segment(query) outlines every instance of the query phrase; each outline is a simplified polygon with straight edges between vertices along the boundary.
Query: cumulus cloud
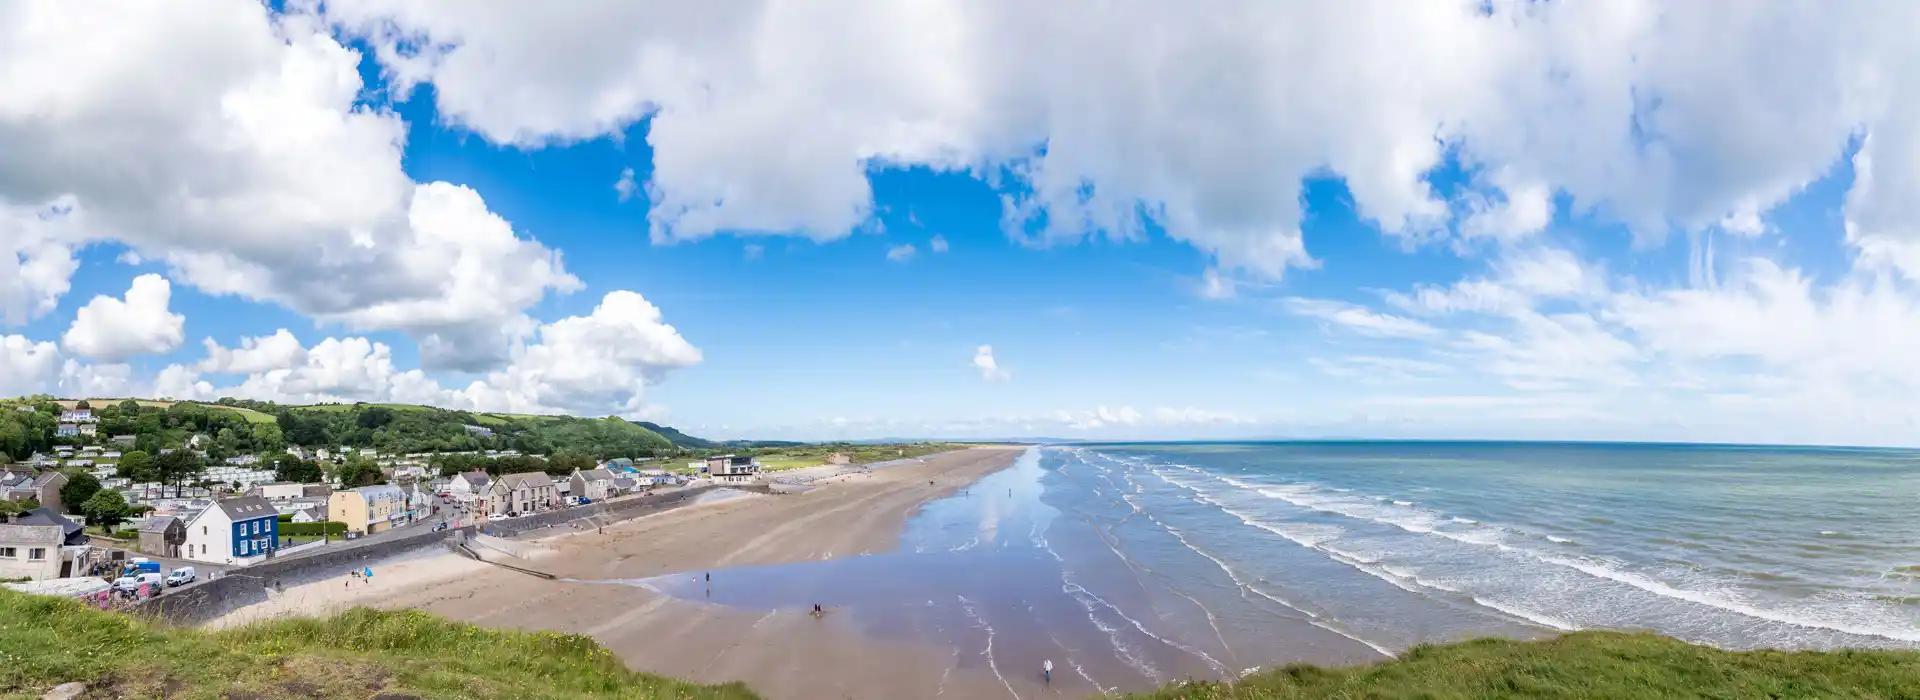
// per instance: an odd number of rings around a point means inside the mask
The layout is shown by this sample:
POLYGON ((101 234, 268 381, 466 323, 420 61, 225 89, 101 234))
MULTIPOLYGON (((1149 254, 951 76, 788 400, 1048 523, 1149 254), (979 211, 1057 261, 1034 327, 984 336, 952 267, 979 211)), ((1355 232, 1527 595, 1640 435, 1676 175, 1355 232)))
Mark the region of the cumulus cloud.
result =
POLYGON ((232 396, 296 404, 353 401, 416 403, 468 410, 642 417, 650 412, 646 390, 671 371, 700 363, 703 354, 664 322, 661 312, 639 294, 628 291, 609 292, 589 315, 564 318, 536 327, 526 342, 515 347, 508 365, 460 388, 447 388, 418 369, 403 370, 395 366, 391 346, 362 337, 327 338, 305 349, 284 329, 270 336, 244 339, 237 349, 227 349, 209 339, 207 357, 193 366, 173 365, 159 373, 153 390, 157 396, 183 399, 232 396), (202 373, 244 375, 238 384, 219 388, 201 377, 202 373))
POLYGON ((185 316, 170 312, 171 286, 167 279, 157 274, 145 274, 134 279, 123 300, 98 295, 76 312, 76 318, 62 338, 62 345, 68 352, 106 362, 117 362, 141 354, 163 354, 177 348, 183 342, 185 316))
POLYGON ((1454 226, 1462 236, 1518 240, 1544 227, 1559 193, 1577 209, 1605 212, 1646 237, 1731 223, 1741 229, 1832 168, 1856 139, 1861 145, 1847 211, 1852 239, 1865 249, 1920 242, 1920 75, 1908 70, 1920 53, 1902 30, 1920 17, 1914 4, 1653 0, 1601 3, 1462 3, 1209 1, 1204 11, 1160 3, 1054 2, 1041 9, 1014 1, 855 4, 580 2, 557 8, 339 0, 327 4, 330 19, 371 40, 381 63, 401 85, 431 82, 442 116, 496 143, 533 147, 612 134, 649 118, 655 238, 699 238, 723 231, 788 232, 827 240, 845 235, 873 210, 865 164, 877 162, 977 173, 1004 191, 1009 229, 1046 243, 1102 234, 1127 239, 1156 227, 1213 255, 1222 268, 1270 278, 1312 261, 1299 236, 1301 179, 1325 171, 1343 178, 1361 215, 1388 233, 1423 240, 1454 226), (1449 202, 1425 178, 1450 157, 1471 169, 1466 193, 1449 202), (809 124, 809 139, 790 139, 792 124, 809 124))
POLYGON ((63 356, 55 343, 43 341, 37 342, 20 335, 0 335, 0 395, 12 396, 45 393, 61 396, 94 397, 126 396, 134 393, 136 387, 131 367, 123 364, 89 364, 63 356))
POLYGON ((891 262, 902 263, 909 261, 915 256, 916 252, 915 246, 911 244, 901 244, 889 248, 886 254, 886 258, 891 262))
POLYGON ((271 335, 242 339, 240 347, 232 349, 225 348, 211 338, 203 339, 207 355, 194 369, 200 372, 242 374, 261 374, 276 370, 287 370, 302 365, 306 359, 306 348, 284 327, 271 335))
POLYGON ((554 251, 515 234, 471 189, 447 183, 415 183, 401 169, 406 126, 394 112, 361 105, 359 59, 308 12, 277 14, 250 0, 188 0, 133 8, 92 1, 10 3, 0 13, 0 95, 0 151, 9 154, 0 168, 0 291, 0 312, 10 324, 46 311, 68 287, 74 247, 101 240, 123 243, 142 258, 167 264, 173 280, 212 293, 274 303, 311 317, 360 331, 399 330, 421 339, 443 334, 485 338, 493 344, 433 357, 451 366, 478 368, 504 360, 507 336, 490 330, 513 322, 549 292, 579 288, 554 251), (103 40, 115 45, 112 52, 95 51, 103 40))
POLYGON ((948 241, 943 235, 935 235, 930 240, 928 246, 930 251, 937 254, 943 254, 948 252, 950 248, 948 241))
POLYGON ((977 348, 971 364, 980 374, 983 379, 989 382, 1004 381, 1010 379, 1010 373, 1000 367, 996 359, 991 345, 982 345, 977 348))

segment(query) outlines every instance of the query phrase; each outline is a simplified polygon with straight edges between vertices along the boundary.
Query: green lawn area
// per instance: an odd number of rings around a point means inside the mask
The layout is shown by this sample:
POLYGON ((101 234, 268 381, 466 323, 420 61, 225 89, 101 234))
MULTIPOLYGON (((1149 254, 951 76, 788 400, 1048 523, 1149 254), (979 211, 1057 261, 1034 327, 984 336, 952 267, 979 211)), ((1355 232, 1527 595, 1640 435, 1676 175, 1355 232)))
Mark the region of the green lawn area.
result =
POLYGON ((89 682, 88 697, 145 698, 465 698, 754 700, 757 696, 740 683, 705 686, 632 671, 589 637, 549 632, 497 631, 449 622, 420 611, 385 612, 359 608, 329 618, 277 620, 216 632, 171 627, 83 606, 73 601, 0 590, 0 698, 36 698, 60 682, 89 682))
POLYGON ((226 410, 238 413, 250 423, 276 423, 276 417, 256 410, 242 407, 226 406, 216 404, 202 404, 211 409, 226 410))
POLYGON ((1528 642, 1486 639, 1448 645, 1416 647, 1391 662, 1337 669, 1298 665, 1256 673, 1235 683, 1195 683, 1170 685, 1156 692, 1125 696, 1134 700, 1219 700, 1398 699, 1467 700, 1516 698, 1617 700, 1707 698, 1851 698, 1885 700, 1920 697, 1920 652, 1850 650, 1831 652, 1728 652, 1645 633, 1579 632, 1548 640, 1528 642))

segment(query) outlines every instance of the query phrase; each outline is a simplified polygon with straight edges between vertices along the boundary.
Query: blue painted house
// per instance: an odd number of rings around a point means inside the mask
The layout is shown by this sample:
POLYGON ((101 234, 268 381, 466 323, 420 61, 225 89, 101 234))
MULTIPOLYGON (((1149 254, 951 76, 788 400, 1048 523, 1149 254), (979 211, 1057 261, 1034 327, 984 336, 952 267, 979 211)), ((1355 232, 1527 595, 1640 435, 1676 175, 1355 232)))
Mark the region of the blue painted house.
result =
POLYGON ((185 546, 182 556, 191 560, 231 565, 245 565, 260 562, 272 556, 278 543, 277 510, 267 501, 257 495, 216 501, 188 521, 185 546))

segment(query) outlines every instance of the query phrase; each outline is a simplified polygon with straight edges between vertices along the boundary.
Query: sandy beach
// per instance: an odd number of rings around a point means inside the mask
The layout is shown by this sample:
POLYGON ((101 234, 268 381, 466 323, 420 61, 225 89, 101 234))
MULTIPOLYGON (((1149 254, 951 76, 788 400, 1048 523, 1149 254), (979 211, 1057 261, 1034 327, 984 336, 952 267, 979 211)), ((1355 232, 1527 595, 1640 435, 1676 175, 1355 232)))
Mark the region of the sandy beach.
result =
MULTIPOLYGON (((216 627, 283 615, 320 615, 358 605, 424 609, 449 618, 493 627, 555 630, 592 635, 636 669, 705 682, 744 681, 767 698, 879 698, 1047 696, 1058 694, 1023 674, 996 674, 961 660, 952 649, 875 639, 832 611, 818 619, 805 607, 756 612, 677 599, 614 581, 683 573, 694 578, 729 567, 791 563, 890 551, 897 546, 903 524, 924 502, 951 494, 1012 463, 1022 448, 976 448, 926 457, 921 463, 821 477, 807 493, 775 496, 752 495, 704 503, 587 531, 557 530, 553 536, 521 539, 535 544, 527 565, 562 578, 545 580, 447 554, 427 552, 410 559, 376 566, 371 581, 346 577, 290 588, 266 603, 245 608, 209 624, 216 627)), ((727 586, 724 572, 711 585, 727 586)))

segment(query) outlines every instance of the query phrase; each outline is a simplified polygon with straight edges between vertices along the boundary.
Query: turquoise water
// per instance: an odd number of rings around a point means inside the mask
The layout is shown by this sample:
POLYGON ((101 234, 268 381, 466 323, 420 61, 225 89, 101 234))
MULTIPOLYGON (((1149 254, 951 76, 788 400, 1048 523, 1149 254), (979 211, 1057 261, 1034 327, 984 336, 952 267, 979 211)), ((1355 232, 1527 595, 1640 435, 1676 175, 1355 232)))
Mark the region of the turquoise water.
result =
POLYGON ((1142 689, 1184 677, 1231 677, 1249 668, 1299 661, 1345 663, 1378 659, 1417 644, 1491 635, 1526 638, 1579 629, 1647 629, 1724 648, 1920 648, 1920 454, 1901 451, 1778 449, 1694 446, 1456 443, 1284 443, 1038 447, 961 494, 929 503, 908 522, 899 551, 835 560, 714 572, 712 583, 684 574, 630 582, 693 600, 755 609, 808 608, 817 602, 883 636, 933 644, 963 667, 997 675, 1012 694, 1142 689), (1060 668, 1049 687, 1037 671, 1049 659, 1060 668))
MULTIPOLYGON (((1074 448, 1058 453, 1061 501, 1121 499, 1152 522, 1181 531, 1190 544, 1236 575, 1260 577, 1281 596, 1347 632, 1389 649, 1502 629, 1512 624, 1549 630, 1604 628, 1651 629, 1688 640, 1731 648, 1920 647, 1920 455, 1910 451, 1646 445, 1462 443, 1286 443, 1241 445, 1156 445, 1074 448)), ((1153 550, 1153 533, 1141 533, 1138 546, 1153 550)))

